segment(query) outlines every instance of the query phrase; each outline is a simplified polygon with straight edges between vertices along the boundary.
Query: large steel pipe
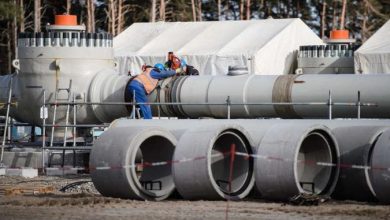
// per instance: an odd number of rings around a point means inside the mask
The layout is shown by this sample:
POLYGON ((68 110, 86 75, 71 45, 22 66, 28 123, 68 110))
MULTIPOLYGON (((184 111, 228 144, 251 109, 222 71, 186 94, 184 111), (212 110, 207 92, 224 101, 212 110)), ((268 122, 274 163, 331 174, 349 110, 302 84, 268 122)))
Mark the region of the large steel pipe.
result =
MULTIPOLYGON (((359 90, 361 94, 361 102, 376 103, 378 107, 361 107, 361 117, 368 118, 390 118, 390 86, 390 76, 382 75, 356 75, 346 74, 316 75, 310 74, 305 75, 262 76, 254 75, 228 76, 194 76, 172 79, 162 82, 162 90, 156 90, 154 94, 150 96, 150 101, 165 102, 179 102, 189 104, 198 104, 202 103, 219 104, 226 103, 228 96, 232 104, 255 103, 309 103, 328 102, 330 90, 333 103, 357 103, 359 90)), ((231 105, 231 117, 237 118, 275 117, 290 118, 329 118, 329 106, 323 105, 231 105)), ((187 117, 193 118, 204 117, 226 118, 228 114, 228 109, 226 105, 179 105, 161 107, 163 115, 187 117)), ((356 117, 358 110, 356 106, 335 105, 331 107, 333 117, 347 118, 356 117)))
POLYGON ((376 196, 370 180, 369 173, 369 166, 370 156, 373 150, 377 150, 376 145, 378 138, 386 128, 385 126, 380 126, 368 125, 364 126, 358 125, 359 126, 337 127, 332 130, 339 144, 340 150, 340 159, 341 167, 339 179, 333 197, 337 199, 343 199, 365 201, 376 201, 376 196))
POLYGON ((374 193, 377 199, 381 202, 385 203, 390 204, 390 162, 389 158, 390 152, 390 129, 385 130, 378 138, 372 148, 369 155, 368 162, 370 169, 366 169, 374 193))
POLYGON ((91 152, 90 158, 91 177, 96 188, 102 195, 107 196, 123 198, 149 200, 162 200, 168 197, 175 189, 172 174, 172 169, 170 163, 153 166, 151 164, 155 162, 168 161, 172 161, 173 156, 177 140, 170 132, 164 129, 155 127, 138 127, 136 128, 111 128, 103 134, 95 144, 91 152))
MULTIPOLYGON (((130 77, 126 75, 121 75, 111 69, 106 69, 98 73, 97 73, 92 82, 89 89, 89 94, 91 102, 98 103, 125 102, 126 86, 130 77)), ((92 105, 93 112, 100 122, 111 122, 116 119, 120 117, 128 116, 129 112, 125 105, 92 105)))
POLYGON ((275 200, 287 200, 293 196, 303 193, 312 193, 324 195, 330 195, 335 187, 337 180, 339 169, 338 165, 339 163, 339 152, 337 142, 329 129, 323 125, 303 122, 304 123, 289 123, 276 125, 269 129, 262 140, 257 153, 260 158, 255 161, 255 171, 256 185, 261 194, 265 198, 275 200), (319 166, 318 163, 333 164, 336 166, 319 166))

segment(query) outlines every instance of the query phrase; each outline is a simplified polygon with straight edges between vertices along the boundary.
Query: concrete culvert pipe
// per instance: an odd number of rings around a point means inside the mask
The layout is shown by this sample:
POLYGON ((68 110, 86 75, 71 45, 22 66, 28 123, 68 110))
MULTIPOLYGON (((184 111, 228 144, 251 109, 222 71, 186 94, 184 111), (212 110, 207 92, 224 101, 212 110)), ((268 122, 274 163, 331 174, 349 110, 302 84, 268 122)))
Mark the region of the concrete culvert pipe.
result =
POLYGON ((138 127, 136 128, 111 128, 102 135, 95 144, 91 152, 90 160, 91 174, 92 180, 96 188, 102 195, 107 196, 132 199, 153 200, 162 200, 168 197, 175 189, 172 174, 172 167, 169 163, 152 166, 151 164, 155 162, 172 161, 173 156, 177 140, 171 133, 164 129, 156 127, 138 127), (142 161, 142 165, 133 165, 142 161))
POLYGON ((268 199, 285 201, 292 197, 301 193, 328 195, 333 192, 337 179, 339 171, 338 166, 328 166, 331 164, 338 165, 338 161, 339 153, 337 144, 331 133, 327 127, 310 123, 287 123, 276 125, 269 129, 263 138, 257 151, 258 158, 255 161, 255 171, 256 187, 264 198, 268 199), (319 165, 319 163, 329 165, 319 165))
MULTIPOLYGON (((277 124, 283 125, 284 124, 293 124, 299 126, 306 125, 304 126, 321 124, 327 126, 332 132, 337 141, 340 152, 340 159, 342 164, 363 166, 367 166, 369 150, 373 149, 374 143, 378 136, 384 129, 390 125, 390 120, 244 120, 168 120, 132 120, 120 119, 112 123, 111 127, 131 127, 158 126, 163 127, 171 132, 178 139, 188 130, 194 129, 197 127, 206 127, 218 125, 225 125, 234 124, 239 125, 248 132, 252 142, 251 147, 258 146, 263 137, 269 128, 277 124)), ((371 170, 357 169, 352 169, 344 166, 340 171, 340 176, 338 180, 336 189, 332 196, 338 199, 349 199, 367 201, 375 200, 375 194, 369 182, 370 179, 366 173, 371 170)), ((312 154, 308 154, 305 146, 309 146, 310 143, 327 136, 322 133, 319 133, 306 138, 301 151, 306 151, 306 160, 311 161, 315 160, 317 154, 321 154, 320 152, 324 151, 325 146, 312 154), (315 159, 308 159, 310 157, 315 159)), ((311 190, 310 184, 304 184, 304 188, 311 190)), ((304 171, 301 175, 309 177, 304 171)), ((279 178, 285 178, 282 174, 279 178)), ((255 151, 258 149, 251 149, 255 151)))
POLYGON ((197 158, 185 163, 177 163, 173 164, 173 169, 174 181, 177 189, 181 196, 186 199, 235 199, 241 199, 248 195, 254 185, 253 170, 253 158, 239 157, 234 154, 232 159, 231 149, 233 145, 236 152, 251 154, 252 150, 248 140, 246 132, 241 127, 233 125, 227 126, 210 126, 187 131, 181 138, 176 149, 174 156, 174 160, 181 160, 187 158, 197 158))
POLYGON ((339 179, 332 197, 336 199, 345 200, 372 201, 376 201, 375 193, 370 182, 369 175, 364 167, 367 167, 369 163, 370 153, 376 148, 374 144, 378 141, 378 137, 386 128, 382 126, 376 126, 370 125, 362 126, 358 125, 352 126, 340 126, 331 129, 337 139, 340 151, 340 160, 341 166, 339 179))
POLYGON ((332 169, 328 167, 317 166, 313 166, 310 162, 319 162, 332 163, 332 150, 327 138, 320 132, 315 131, 309 134, 308 134, 302 142, 298 155, 297 167, 298 177, 299 182, 303 190, 307 192, 318 194, 322 193, 326 188, 332 173, 332 169))
POLYGON ((369 179, 374 192, 377 199, 381 202, 388 204, 390 204, 390 161, 389 157, 390 153, 390 129, 385 130, 378 138, 373 146, 373 149, 370 151, 368 165, 372 168, 366 171, 369 175, 369 179))

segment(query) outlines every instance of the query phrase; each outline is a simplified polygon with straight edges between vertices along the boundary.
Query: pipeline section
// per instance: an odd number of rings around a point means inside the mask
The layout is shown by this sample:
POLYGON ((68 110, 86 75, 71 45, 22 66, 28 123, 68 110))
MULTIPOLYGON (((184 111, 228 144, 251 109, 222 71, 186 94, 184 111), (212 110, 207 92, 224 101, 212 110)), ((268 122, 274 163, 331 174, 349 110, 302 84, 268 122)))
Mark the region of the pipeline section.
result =
MULTIPOLYGON (((161 81, 158 88, 149 96, 149 102, 161 103, 161 106, 152 105, 153 115, 186 118, 212 117, 217 118, 227 118, 230 110, 230 118, 303 118, 314 119, 329 118, 330 110, 328 103, 332 101, 332 118, 354 118, 358 116, 358 102, 376 106, 361 106, 359 115, 363 118, 390 118, 390 76, 384 75, 346 75, 324 74, 317 75, 309 74, 307 75, 290 75, 276 76, 268 75, 206 76, 190 76, 170 78, 161 81), (171 105, 165 103, 176 103, 171 105)), ((43 103, 43 90, 46 91, 46 103, 58 101, 72 101, 74 96, 75 102, 81 105, 76 114, 78 123, 94 123, 109 122, 120 117, 128 116, 133 106, 115 105, 82 105, 86 102, 99 103, 115 102, 119 103, 132 101, 132 96, 126 89, 130 77, 126 75, 121 75, 116 72, 109 48, 69 48, 65 47, 59 50, 54 47, 40 48, 19 48, 20 56, 20 73, 16 78, 20 85, 17 94, 25 94, 19 97, 18 106, 11 112, 12 116, 20 121, 36 124, 40 124, 39 109, 43 103), (80 62, 69 55, 78 50, 78 57, 86 61, 80 62), (99 51, 107 56, 95 55, 99 51), (94 69, 90 70, 91 65, 94 69)), ((56 119, 63 122, 66 115, 66 106, 58 106, 56 119)), ((50 123, 55 112, 51 111, 46 122, 50 123)))
MULTIPOLYGON (((355 75, 347 74, 343 75, 327 74, 314 75, 308 74, 306 75, 285 75, 281 76, 261 75, 217 76, 190 76, 164 80, 161 84, 161 89, 157 89, 150 97, 149 102, 169 103, 167 102, 182 103, 184 105, 163 105, 160 109, 161 115, 188 118, 208 117, 221 118, 228 118, 227 100, 231 103, 230 114, 231 118, 257 118, 261 117, 300 118, 329 118, 329 91, 333 103, 339 103, 332 106, 332 118, 356 118, 358 114, 358 109, 356 105, 358 101, 358 93, 360 93, 360 103, 376 104, 376 107, 361 106, 361 118, 390 118, 390 86, 390 76, 383 75, 355 75), (296 105, 282 105, 276 103, 301 103, 296 105)), ((153 115, 157 115, 156 107, 153 115)))
MULTIPOLYGON (((130 80, 129 76, 117 72, 112 46, 112 36, 108 34, 83 32, 83 27, 48 27, 48 32, 28 33, 20 33, 18 37, 18 58, 12 62, 17 74, 14 81, 19 85, 13 90, 19 104, 11 109, 11 116, 19 121, 41 125, 40 110, 43 103, 72 102, 79 103, 78 109, 58 104, 49 109, 49 116, 45 122, 54 124, 66 123, 67 115, 70 115, 69 120, 73 120, 74 114, 78 124, 94 124, 111 121, 120 117, 128 116, 132 106, 116 105, 94 105, 85 103, 129 102, 132 98, 126 87, 130 80)), ((375 103, 378 107, 361 107, 361 118, 390 118, 390 86, 390 76, 386 75, 315 74, 274 76, 233 74, 224 76, 198 76, 176 77, 163 80, 150 96, 149 101, 164 104, 159 107, 153 106, 153 115, 169 116, 185 118, 211 117, 218 118, 226 118, 228 114, 226 103, 231 103, 230 114, 232 118, 280 117, 285 118, 329 118, 328 98, 330 90, 333 102, 357 103, 359 91, 361 95, 361 102, 375 103), (314 103, 318 103, 314 105, 282 105, 277 103, 314 103), (185 104, 179 105, 165 105, 172 102, 185 104), (251 105, 258 103, 267 103, 267 105, 251 105)), ((332 109, 333 117, 356 117, 358 111, 356 105, 333 105, 332 109)), ((7 86, 7 77, 0 77, 1 99, 6 93, 3 87, 7 86)), ((0 110, 0 114, 4 114, 4 110, 0 110)))

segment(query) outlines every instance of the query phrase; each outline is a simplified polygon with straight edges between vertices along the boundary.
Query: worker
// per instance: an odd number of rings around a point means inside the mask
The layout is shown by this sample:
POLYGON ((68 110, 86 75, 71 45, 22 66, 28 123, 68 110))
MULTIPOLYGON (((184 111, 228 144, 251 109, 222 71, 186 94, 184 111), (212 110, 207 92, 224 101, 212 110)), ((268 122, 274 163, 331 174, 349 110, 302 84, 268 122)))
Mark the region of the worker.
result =
POLYGON ((164 68, 175 70, 180 73, 178 74, 180 75, 199 75, 199 72, 194 66, 188 65, 184 59, 180 59, 172 52, 168 52, 168 55, 167 60, 164 66, 166 67, 164 68))
POLYGON ((180 68, 181 62, 179 58, 176 55, 175 56, 173 52, 168 52, 167 62, 165 63, 165 67, 168 69, 176 70, 176 69, 180 68))
MULTIPOLYGON (((158 63, 153 67, 145 64, 142 68, 143 72, 134 78, 129 84, 128 89, 130 93, 134 97, 135 95, 135 101, 138 103, 147 103, 148 101, 147 95, 149 95, 157 86, 159 80, 173 76, 177 73, 173 70, 165 70, 163 64, 158 63)), ((144 119, 152 119, 152 114, 150 105, 146 104, 138 104, 140 108, 142 115, 144 119)))

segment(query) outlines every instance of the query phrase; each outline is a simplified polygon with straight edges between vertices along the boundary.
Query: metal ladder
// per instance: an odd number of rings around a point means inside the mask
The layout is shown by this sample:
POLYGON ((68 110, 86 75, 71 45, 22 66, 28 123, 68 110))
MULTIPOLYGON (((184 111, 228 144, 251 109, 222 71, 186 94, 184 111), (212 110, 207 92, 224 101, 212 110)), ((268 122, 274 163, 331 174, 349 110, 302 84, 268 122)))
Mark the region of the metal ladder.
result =
MULTIPOLYGON (((52 124, 50 144, 50 147, 53 147, 54 143, 54 136, 56 125, 56 119, 58 104, 57 106, 58 101, 67 101, 68 103, 66 106, 65 127, 64 132, 64 136, 62 146, 63 147, 65 148, 67 145, 67 136, 69 121, 70 112, 71 108, 71 104, 70 103, 72 96, 71 87, 72 89, 72 80, 70 80, 69 83, 69 87, 67 88, 57 88, 55 92, 55 98, 52 124), (58 98, 59 94, 62 90, 67 92, 67 98, 65 99, 60 99, 58 98)), ((73 146, 76 146, 75 136, 76 134, 76 107, 77 106, 73 105, 73 146)), ((64 167, 65 161, 65 153, 66 149, 63 149, 62 152, 62 160, 61 167, 64 167)), ((52 152, 50 149, 49 154, 48 163, 48 167, 52 166, 51 162, 52 152)), ((76 153, 74 149, 73 150, 73 164, 75 167, 76 163, 76 153)), ((75 102, 75 98, 73 94, 73 100, 71 101, 75 102)))
POLYGON ((0 167, 4 166, 3 162, 4 152, 5 145, 6 141, 8 126, 9 120, 10 122, 10 116, 9 118, 11 103, 12 99, 13 87, 13 76, 11 76, 9 84, 8 93, 7 108, 5 122, 3 137, 1 149, 0 158, 0 167))

